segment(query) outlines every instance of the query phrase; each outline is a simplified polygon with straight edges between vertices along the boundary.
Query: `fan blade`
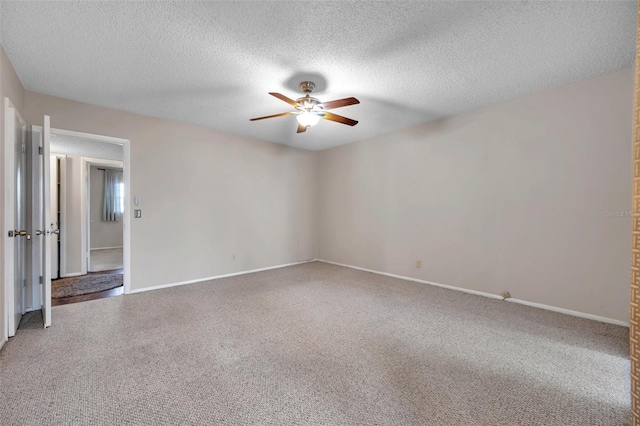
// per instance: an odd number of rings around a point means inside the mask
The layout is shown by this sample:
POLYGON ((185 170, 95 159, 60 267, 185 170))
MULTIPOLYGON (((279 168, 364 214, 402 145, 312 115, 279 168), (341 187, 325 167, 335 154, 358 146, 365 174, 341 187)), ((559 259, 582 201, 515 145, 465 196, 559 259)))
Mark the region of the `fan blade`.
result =
POLYGON ((349 97, 351 98, 347 98, 326 102, 321 104, 324 109, 326 110, 338 108, 351 105, 358 104, 360 103, 359 100, 353 97, 349 97))
POLYGON ((289 112, 285 112, 285 113, 276 114, 272 115, 255 118, 250 119, 250 121, 262 120, 265 119, 278 117, 291 115, 293 113, 289 112))
POLYGON ((358 121, 335 114, 329 112, 325 112, 318 115, 325 119, 352 126, 355 126, 358 122, 358 121))
POLYGON ((289 104, 294 107, 302 107, 300 104, 293 100, 279 93, 271 92, 269 92, 269 94, 289 104))
POLYGON ((299 123, 298 124, 297 133, 301 133, 306 131, 307 127, 299 123))

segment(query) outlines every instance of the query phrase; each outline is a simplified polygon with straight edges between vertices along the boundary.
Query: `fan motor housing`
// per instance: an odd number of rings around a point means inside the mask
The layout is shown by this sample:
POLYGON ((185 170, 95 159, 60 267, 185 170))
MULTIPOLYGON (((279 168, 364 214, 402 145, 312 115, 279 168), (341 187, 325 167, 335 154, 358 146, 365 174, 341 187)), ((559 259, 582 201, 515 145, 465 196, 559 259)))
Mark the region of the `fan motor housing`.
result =
POLYGON ((319 99, 318 99, 308 95, 297 99, 296 98, 296 102, 303 106, 305 110, 309 111, 313 109, 318 109, 321 103, 319 99))

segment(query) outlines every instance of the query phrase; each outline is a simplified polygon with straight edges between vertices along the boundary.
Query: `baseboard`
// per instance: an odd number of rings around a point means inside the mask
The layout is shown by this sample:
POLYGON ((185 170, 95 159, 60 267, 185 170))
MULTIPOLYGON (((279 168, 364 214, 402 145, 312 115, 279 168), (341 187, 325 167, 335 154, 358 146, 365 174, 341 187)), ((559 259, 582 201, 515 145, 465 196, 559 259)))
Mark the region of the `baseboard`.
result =
POLYGON ((537 308, 565 314, 620 326, 629 327, 629 323, 622 321, 605 317, 580 312, 548 305, 512 298, 504 299, 502 296, 490 293, 467 289, 459 287, 404 276, 388 273, 330 261, 322 259, 314 259, 317 261, 335 265, 391 277, 430 285, 448 289, 495 299, 503 299, 509 302, 515 303, 537 308))
POLYGON ((69 273, 62 275, 60 275, 60 278, 77 277, 75 276, 87 275, 80 272, 76 272, 74 273, 69 273))
POLYGON ((627 327, 629 327, 629 323, 622 321, 609 318, 581 312, 538 303, 519 299, 508 298, 506 301, 523 305, 560 313, 564 314, 588 319, 611 324, 627 327))
POLYGON ((0 350, 2 350, 2 349, 4 345, 4 344, 8 341, 3 339, 1 340, 0 341, 0 350))
POLYGON ((124 247, 122 246, 116 246, 112 247, 104 247, 94 248, 90 248, 90 251, 102 250, 115 249, 121 249, 124 247))
POLYGON ((171 283, 131 290, 130 294, 143 292, 178 286, 191 284, 213 280, 219 279, 254 273, 264 271, 282 268, 292 266, 308 263, 316 261, 316 259, 285 264, 250 270, 227 274, 209 277, 195 279, 181 282, 171 283))

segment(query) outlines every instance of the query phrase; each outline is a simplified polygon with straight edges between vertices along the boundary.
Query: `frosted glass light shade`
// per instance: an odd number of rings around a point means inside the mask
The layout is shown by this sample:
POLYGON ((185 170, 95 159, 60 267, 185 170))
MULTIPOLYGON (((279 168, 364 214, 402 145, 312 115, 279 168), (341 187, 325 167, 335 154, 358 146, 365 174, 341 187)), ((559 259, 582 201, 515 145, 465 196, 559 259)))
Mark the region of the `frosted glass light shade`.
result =
POLYGON ((302 113, 297 115, 296 118, 299 123, 304 126, 313 126, 319 122, 320 118, 318 115, 308 112, 304 112, 302 113))

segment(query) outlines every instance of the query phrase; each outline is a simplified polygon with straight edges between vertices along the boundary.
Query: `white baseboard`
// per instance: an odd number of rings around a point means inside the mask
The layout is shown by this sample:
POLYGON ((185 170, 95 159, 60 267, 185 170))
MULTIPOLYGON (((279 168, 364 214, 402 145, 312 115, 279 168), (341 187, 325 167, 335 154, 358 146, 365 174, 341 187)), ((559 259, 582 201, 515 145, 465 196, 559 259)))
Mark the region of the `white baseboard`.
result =
POLYGON ((65 278, 79 276, 84 275, 86 275, 81 272, 76 272, 72 273, 67 273, 63 275, 60 275, 60 278, 65 278))
POLYGON ((113 249, 121 249, 124 247, 122 246, 115 246, 113 247, 106 247, 90 248, 90 251, 104 250, 113 249))
POLYGON ((611 324, 627 327, 629 327, 629 323, 622 321, 605 317, 595 315, 567 309, 528 301, 519 299, 508 298, 506 301, 523 305, 547 310, 565 314, 611 324))
POLYGON ((345 264, 335 262, 321 259, 317 259, 317 261, 335 265, 377 274, 405 280, 426 284, 434 286, 463 292, 495 299, 503 299, 503 297, 489 293, 452 286, 438 283, 419 279, 410 277, 393 274, 345 264))
POLYGON ((359 267, 330 261, 322 259, 314 259, 317 261, 335 265, 391 277, 430 285, 434 286, 467 293, 495 299, 503 299, 509 302, 515 303, 537 308, 565 314, 620 326, 629 327, 629 323, 622 321, 605 317, 580 312, 548 305, 517 299, 509 298, 505 299, 499 295, 473 290, 438 283, 399 275, 359 267))
POLYGON ((0 341, 0 351, 4 345, 4 344, 8 341, 3 339, 1 340, 0 341))
POLYGON ((130 294, 143 292, 178 286, 191 284, 224 278, 248 274, 291 266, 303 264, 315 261, 315 259, 310 260, 285 264, 250 270, 227 274, 209 277, 195 279, 181 282, 171 283, 131 290, 130 294))

